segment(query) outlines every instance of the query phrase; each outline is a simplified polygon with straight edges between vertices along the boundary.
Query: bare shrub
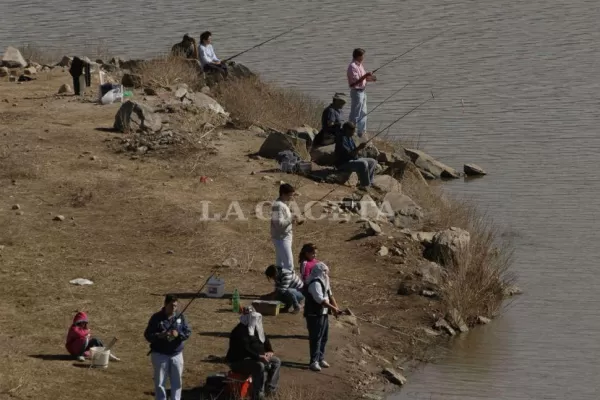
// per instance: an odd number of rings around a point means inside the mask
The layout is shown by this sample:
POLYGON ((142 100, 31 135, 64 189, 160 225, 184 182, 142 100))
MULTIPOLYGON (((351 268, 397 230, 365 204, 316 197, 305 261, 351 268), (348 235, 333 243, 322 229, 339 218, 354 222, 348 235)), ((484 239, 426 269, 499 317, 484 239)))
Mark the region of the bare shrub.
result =
POLYGON ((179 57, 165 56, 143 62, 135 68, 135 73, 140 75, 141 79, 142 85, 146 87, 158 87, 167 88, 176 84, 183 83, 187 84, 190 89, 195 90, 199 90, 204 86, 204 82, 198 66, 195 61, 189 61, 179 57))
POLYGON ((324 104, 305 94, 293 89, 285 89, 263 81, 258 77, 228 79, 222 82, 216 87, 216 98, 232 116, 236 120, 243 126, 248 127, 252 125, 269 126, 278 129, 287 129, 307 124, 313 127, 319 127, 321 115, 324 104))

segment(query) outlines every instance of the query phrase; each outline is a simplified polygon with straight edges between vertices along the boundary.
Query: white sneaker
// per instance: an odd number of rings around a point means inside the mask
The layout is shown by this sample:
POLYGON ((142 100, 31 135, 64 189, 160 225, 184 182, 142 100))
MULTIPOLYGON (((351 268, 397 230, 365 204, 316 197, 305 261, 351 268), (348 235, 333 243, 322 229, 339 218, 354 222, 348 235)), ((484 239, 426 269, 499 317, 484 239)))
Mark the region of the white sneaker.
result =
POLYGON ((111 360, 116 361, 121 361, 120 358, 119 358, 113 354, 110 354, 109 356, 111 360))
POLYGON ((330 368, 330 364, 324 360, 319 363, 320 367, 325 368, 330 368))
POLYGON ((320 372, 321 371, 321 367, 318 362, 313 362, 315 363, 310 364, 309 369, 316 372, 320 372))
POLYGON ((76 358, 78 359, 77 360, 81 362, 85 362, 85 358, 84 356, 80 356, 76 358))

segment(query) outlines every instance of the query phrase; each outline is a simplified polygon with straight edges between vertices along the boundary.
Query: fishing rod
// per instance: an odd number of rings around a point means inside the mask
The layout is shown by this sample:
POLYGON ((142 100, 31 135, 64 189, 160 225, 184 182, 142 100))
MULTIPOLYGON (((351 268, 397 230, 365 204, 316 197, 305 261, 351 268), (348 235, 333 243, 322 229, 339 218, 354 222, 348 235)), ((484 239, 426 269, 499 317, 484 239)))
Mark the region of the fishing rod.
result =
POLYGON ((261 46, 286 34, 303 26, 309 23, 314 21, 315 20, 310 20, 302 24, 288 30, 275 36, 256 45, 243 51, 232 56, 228 58, 223 61, 225 63, 245 53, 261 46))
POLYGON ((405 88, 413 82, 410 82, 406 84, 403 87, 396 91, 374 107, 371 111, 367 112, 367 113, 357 120, 357 123, 361 121, 374 111, 380 106, 389 100, 398 93, 402 91, 405 88))
MULTIPOLYGON (((215 275, 216 271, 216 268, 207 279, 201 287, 196 294, 188 303, 184 308, 177 316, 177 317, 181 317, 197 297, 199 297, 204 288, 208 283, 211 278, 215 275)), ((169 332, 173 326, 177 319, 173 317, 173 320, 169 325, 166 330, 166 332, 169 332)), ((147 355, 151 355, 152 350, 150 350, 147 354, 147 355)))
POLYGON ((411 110, 404 114, 399 118, 395 120, 383 129, 381 130, 377 133, 371 138, 365 142, 364 143, 365 146, 379 135, 385 131, 393 125, 408 115, 428 102, 434 99, 434 97, 432 96, 415 107, 411 109, 411 110))
POLYGON ((442 32, 431 37, 430 38, 423 41, 406 51, 399 55, 393 58, 379 67, 372 71, 373 74, 384 67, 400 58, 406 54, 426 43, 443 34, 455 28, 453 27, 443 31, 442 32))

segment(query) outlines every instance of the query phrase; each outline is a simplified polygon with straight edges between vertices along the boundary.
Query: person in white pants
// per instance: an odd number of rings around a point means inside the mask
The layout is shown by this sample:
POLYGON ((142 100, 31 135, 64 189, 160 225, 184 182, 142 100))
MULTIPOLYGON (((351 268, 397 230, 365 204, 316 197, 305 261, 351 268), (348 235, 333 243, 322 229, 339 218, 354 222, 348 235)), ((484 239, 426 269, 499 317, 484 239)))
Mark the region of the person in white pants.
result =
POLYGON ((271 237, 275 248, 276 258, 275 265, 285 269, 294 270, 292 247, 292 242, 293 236, 292 227, 293 223, 302 224, 304 221, 302 217, 292 215, 291 211, 288 204, 293 198, 295 194, 295 189, 289 184, 281 184, 279 190, 279 198, 272 204, 271 227, 271 237))
POLYGON ((172 295, 166 295, 164 303, 164 307, 152 316, 144 333, 146 340, 150 343, 151 353, 151 359, 154 371, 155 400, 167 400, 166 385, 167 379, 170 380, 171 390, 171 400, 181 400, 182 378, 184 364, 182 351, 184 346, 183 342, 188 339, 191 334, 191 330, 183 314, 177 314, 178 299, 172 295))

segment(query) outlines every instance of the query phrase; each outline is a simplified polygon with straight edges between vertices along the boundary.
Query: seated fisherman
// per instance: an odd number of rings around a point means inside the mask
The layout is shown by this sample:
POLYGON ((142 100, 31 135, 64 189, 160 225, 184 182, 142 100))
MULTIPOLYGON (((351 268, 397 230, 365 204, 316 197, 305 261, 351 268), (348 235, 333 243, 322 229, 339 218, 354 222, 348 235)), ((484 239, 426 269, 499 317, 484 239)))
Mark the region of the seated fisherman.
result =
POLYGON ((294 308, 291 312, 295 314, 301 311, 302 308, 300 303, 304 300, 304 296, 301 292, 304 286, 301 278, 296 275, 293 269, 288 269, 273 265, 270 265, 265 271, 268 280, 274 280, 275 284, 275 299, 284 303, 286 308, 287 309, 294 308))
POLYGON ((343 112, 343 108, 347 101, 344 93, 335 93, 332 103, 323 111, 321 120, 322 124, 322 128, 315 138, 313 145, 315 147, 327 146, 335 143, 335 139, 341 132, 341 128, 344 121, 343 112))
POLYGON ((371 186, 373 182, 377 161, 371 158, 359 158, 358 152, 366 147, 366 143, 362 143, 357 147, 354 141, 354 137, 356 130, 355 124, 351 122, 345 122, 342 128, 342 134, 337 137, 335 147, 336 165, 338 169, 345 171, 356 172, 359 178, 359 183, 361 188, 366 188, 371 186))
POLYGON ((219 59, 216 55, 212 45, 212 35, 210 31, 206 31, 201 34, 200 39, 200 43, 198 51, 201 64, 205 72, 216 72, 226 77, 227 75, 227 65, 219 59))
MULTIPOLYGON (((91 331, 88 325, 88 318, 85 312, 77 312, 74 317, 73 322, 67 333, 66 348, 69 353, 80 361, 85 361, 85 359, 90 357, 90 349, 93 347, 104 347, 103 341, 91 335, 91 331)), ((120 361, 111 351, 110 355, 110 359, 116 361, 120 361)))
POLYGON ((233 372, 252 376, 253 388, 252 400, 261 400, 265 398, 265 385, 266 387, 266 395, 274 395, 277 388, 280 374, 281 361, 274 356, 273 349, 269 340, 265 335, 262 323, 262 315, 250 307, 245 307, 240 318, 240 322, 232 331, 230 335, 229 348, 226 357, 233 372))
POLYGON ((185 34, 182 41, 172 46, 171 53, 174 56, 179 57, 183 57, 189 59, 197 60, 198 56, 196 44, 195 40, 187 34, 185 34))

